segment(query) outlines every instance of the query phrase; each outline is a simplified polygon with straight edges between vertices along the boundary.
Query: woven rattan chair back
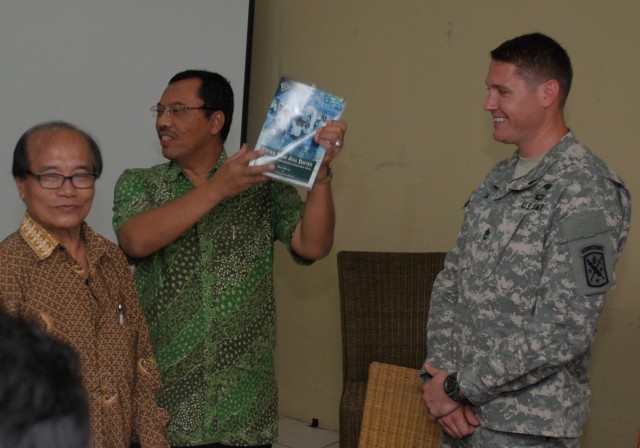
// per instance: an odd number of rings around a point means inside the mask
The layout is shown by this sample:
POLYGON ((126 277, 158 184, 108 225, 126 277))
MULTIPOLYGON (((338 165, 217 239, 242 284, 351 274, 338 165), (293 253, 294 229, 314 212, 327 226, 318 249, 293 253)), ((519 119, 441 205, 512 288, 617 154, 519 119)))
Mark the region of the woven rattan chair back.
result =
POLYGON ((441 444, 441 430, 438 425, 429 421, 427 408, 422 397, 422 380, 418 378, 419 370, 398 366, 374 362, 370 367, 363 418, 358 448, 439 448, 441 444))
POLYGON ((403 366, 415 369, 420 368, 426 354, 426 327, 431 289, 436 276, 443 267, 445 254, 441 252, 427 253, 408 253, 343 251, 338 254, 338 265, 342 327, 343 371, 343 389, 340 405, 340 448, 358 448, 358 440, 364 407, 369 365, 374 362, 403 366))

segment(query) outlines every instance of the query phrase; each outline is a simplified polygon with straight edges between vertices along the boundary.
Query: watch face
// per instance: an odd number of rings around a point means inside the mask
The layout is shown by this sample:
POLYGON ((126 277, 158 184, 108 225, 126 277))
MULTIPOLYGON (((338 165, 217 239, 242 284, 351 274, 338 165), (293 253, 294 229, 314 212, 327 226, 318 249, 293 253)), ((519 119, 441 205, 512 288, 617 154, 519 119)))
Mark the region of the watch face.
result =
POLYGON ((449 375, 448 375, 443 384, 443 388, 446 394, 449 395, 455 392, 458 387, 458 384, 457 379, 455 374, 451 374, 449 375))

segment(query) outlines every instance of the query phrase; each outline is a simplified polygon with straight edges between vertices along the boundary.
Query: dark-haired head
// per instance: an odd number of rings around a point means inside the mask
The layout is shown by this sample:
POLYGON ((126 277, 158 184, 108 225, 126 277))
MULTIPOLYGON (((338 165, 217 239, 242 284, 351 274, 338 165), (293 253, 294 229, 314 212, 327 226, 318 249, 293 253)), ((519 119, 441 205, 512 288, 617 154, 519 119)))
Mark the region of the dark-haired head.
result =
POLYGON ((491 57, 494 61, 510 63, 516 66, 520 75, 526 82, 535 87, 551 79, 555 79, 560 86, 559 105, 563 107, 570 91, 573 73, 570 59, 566 51, 553 39, 541 33, 531 33, 514 38, 503 43, 491 52, 491 57))
POLYGON ((38 326, 8 315, 0 308, 0 447, 23 448, 84 448, 88 446, 90 435, 88 403, 85 390, 80 375, 80 363, 77 354, 66 344, 49 336, 38 326))
POLYGON ((169 82, 169 84, 188 79, 200 79, 201 83, 198 94, 207 109, 204 111, 207 118, 215 111, 221 111, 224 115, 224 124, 220 131, 220 135, 223 142, 226 141, 232 122, 234 107, 234 94, 230 82, 220 74, 203 70, 185 70, 174 75, 169 82))
POLYGON ((12 171, 13 177, 23 179, 27 177, 29 170, 29 147, 33 140, 33 136, 44 134, 53 135, 58 132, 63 131, 71 131, 76 133, 85 140, 90 151, 93 164, 93 172, 98 178, 101 174, 103 169, 103 163, 99 146, 96 141, 90 134, 67 122, 61 121, 49 121, 34 126, 29 129, 20 137, 14 149, 12 171))

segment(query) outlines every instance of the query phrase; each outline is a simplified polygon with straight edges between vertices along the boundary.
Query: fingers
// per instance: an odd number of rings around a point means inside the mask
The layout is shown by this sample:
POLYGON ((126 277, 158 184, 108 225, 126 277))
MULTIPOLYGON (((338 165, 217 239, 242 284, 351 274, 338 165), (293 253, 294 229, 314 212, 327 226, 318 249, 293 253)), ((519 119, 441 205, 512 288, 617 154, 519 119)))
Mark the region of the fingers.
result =
POLYGON ((249 188, 265 182, 271 179, 264 173, 275 170, 275 163, 268 163, 261 165, 250 165, 250 162, 266 154, 263 150, 254 151, 250 151, 245 143, 243 144, 238 152, 229 157, 209 180, 210 184, 215 185, 215 189, 224 199, 236 196, 249 188))
POLYGON ((438 421, 441 427, 446 433, 452 437, 459 439, 468 436, 467 432, 460 428, 457 423, 443 418, 438 421))
POLYGON ((445 416, 438 419, 437 422, 447 434, 455 438, 462 438, 474 433, 476 425, 470 424, 466 417, 467 415, 465 412, 464 407, 460 407, 453 412, 445 416))
POLYGON ((242 170, 245 175, 253 175, 275 170, 275 163, 265 163, 260 165, 250 166, 249 165, 252 161, 261 157, 266 154, 264 150, 258 149, 254 151, 250 151, 246 143, 245 142, 237 152, 227 159, 226 163, 230 165, 246 167, 248 170, 242 170))
POLYGON ((480 423, 475 414, 471 406, 465 405, 467 406, 463 406, 463 410, 464 416, 467 422, 474 427, 479 425, 480 423))
POLYGON ((427 362, 424 363, 424 368, 427 373, 431 376, 434 376, 436 372, 437 369, 434 368, 433 365, 427 362))
POLYGON ((247 150, 247 145, 248 144, 244 143, 239 150, 230 157, 229 156, 228 160, 236 160, 243 157, 246 154, 247 150))
POLYGON ((338 120, 333 120, 327 122, 324 126, 318 129, 314 138, 317 143, 324 147, 327 153, 331 158, 335 157, 342 148, 344 144, 344 138, 347 128, 346 123, 338 120))
POLYGON ((444 373, 448 373, 445 371, 437 368, 430 363, 426 362, 425 361, 424 367, 426 372, 432 377, 434 377, 439 374, 444 373))
POLYGON ((243 143, 239 151, 238 151, 230 157, 228 158, 228 162, 232 163, 235 162, 242 164, 248 164, 252 160, 256 159, 265 155, 264 151, 260 149, 254 151, 250 151, 246 143, 243 143))

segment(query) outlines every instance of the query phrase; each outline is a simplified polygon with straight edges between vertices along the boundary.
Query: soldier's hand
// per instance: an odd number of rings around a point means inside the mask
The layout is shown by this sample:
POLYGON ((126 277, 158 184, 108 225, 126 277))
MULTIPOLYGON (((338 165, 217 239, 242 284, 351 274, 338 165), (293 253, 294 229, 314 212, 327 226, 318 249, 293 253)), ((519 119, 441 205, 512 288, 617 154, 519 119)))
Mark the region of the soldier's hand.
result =
POLYGON ((428 374, 432 377, 430 381, 426 382, 423 387, 423 398, 429 410, 430 418, 433 422, 441 417, 448 415, 462 405, 445 394, 443 386, 444 381, 448 375, 448 372, 437 368, 426 362, 424 366, 428 374))
POLYGON ((437 423, 441 426, 442 430, 452 437, 457 438, 462 438, 472 434, 479 423, 471 407, 466 405, 457 408, 450 414, 437 419, 437 423))

